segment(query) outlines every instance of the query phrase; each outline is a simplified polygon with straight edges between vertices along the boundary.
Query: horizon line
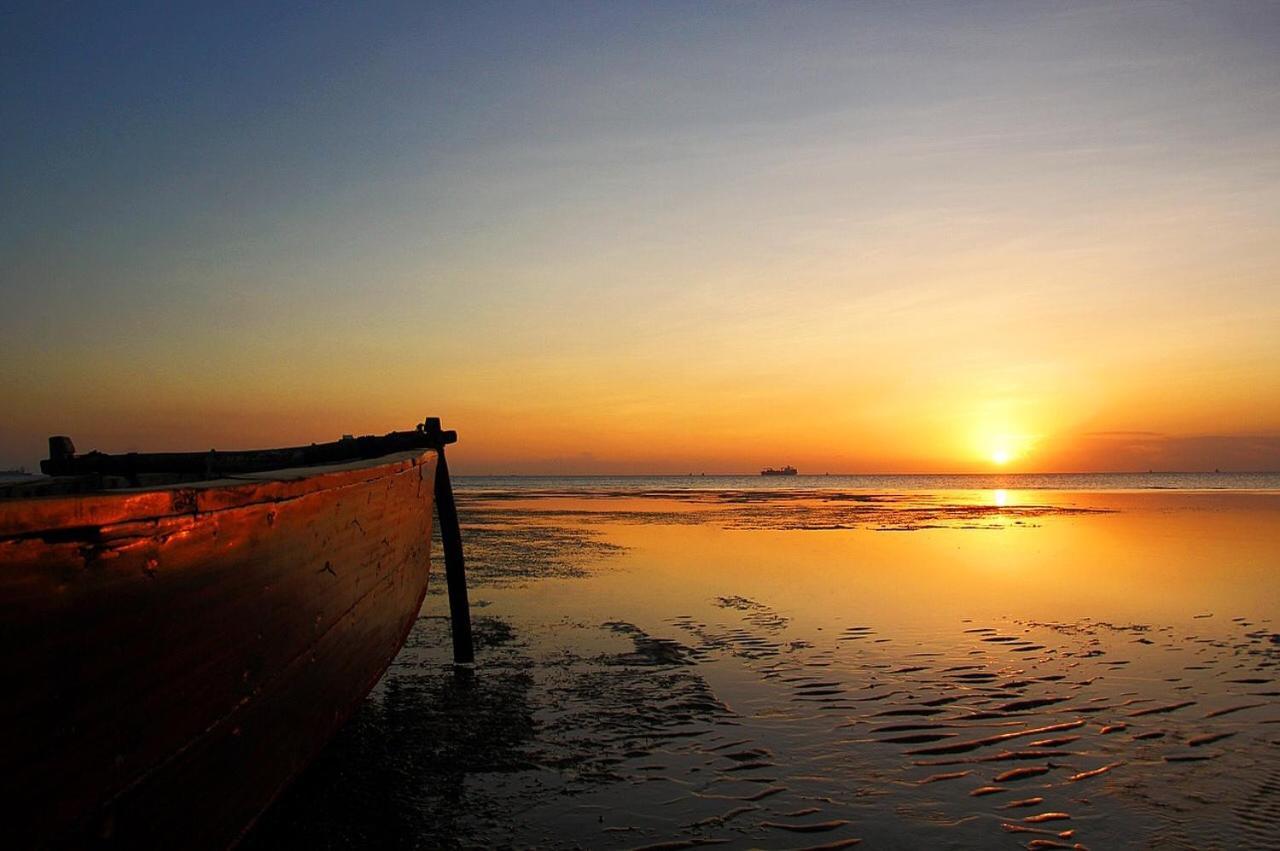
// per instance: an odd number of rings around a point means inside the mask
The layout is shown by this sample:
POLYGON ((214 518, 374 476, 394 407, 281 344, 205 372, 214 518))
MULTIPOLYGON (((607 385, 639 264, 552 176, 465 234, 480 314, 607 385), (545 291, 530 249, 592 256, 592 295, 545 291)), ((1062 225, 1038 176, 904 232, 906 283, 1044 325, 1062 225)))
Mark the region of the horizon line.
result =
MULTIPOLYGON (((1049 471, 925 472, 797 473, 795 478, 812 477, 880 477, 903 476, 1052 476, 1093 475, 1280 475, 1280 470, 1156 470, 1049 471)), ((472 478, 535 478, 558 477, 597 478, 680 478, 719 477, 794 478, 790 476, 763 476, 760 472, 636 473, 471 473, 459 472, 456 476, 472 478)))

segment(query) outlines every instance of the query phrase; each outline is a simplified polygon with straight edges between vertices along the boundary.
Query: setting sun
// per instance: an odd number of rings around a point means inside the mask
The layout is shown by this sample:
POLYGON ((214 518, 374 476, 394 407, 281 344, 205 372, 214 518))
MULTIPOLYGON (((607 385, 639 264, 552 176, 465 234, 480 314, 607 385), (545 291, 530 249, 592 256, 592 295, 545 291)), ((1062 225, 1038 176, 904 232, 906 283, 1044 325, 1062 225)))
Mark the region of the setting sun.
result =
POLYGON ((1027 423, 1016 424, 1005 418, 1003 422, 991 423, 990 418, 975 429, 972 458, 979 459, 988 466, 1004 467, 1017 463, 1020 467, 1025 466, 1028 459, 1034 456, 1036 448, 1042 439, 1038 429, 1033 429, 1027 423))

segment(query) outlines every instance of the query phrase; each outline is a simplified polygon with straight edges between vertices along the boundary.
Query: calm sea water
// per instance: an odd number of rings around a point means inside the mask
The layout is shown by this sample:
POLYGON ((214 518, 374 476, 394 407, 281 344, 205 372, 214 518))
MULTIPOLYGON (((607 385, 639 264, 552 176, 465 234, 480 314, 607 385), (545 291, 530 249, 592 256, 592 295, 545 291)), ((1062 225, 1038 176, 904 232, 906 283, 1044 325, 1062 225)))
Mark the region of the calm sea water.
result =
POLYGON ((1105 490, 1280 490, 1280 473, 1202 473, 1152 472, 1143 473, 963 474, 798 475, 794 476, 726 475, 648 476, 460 476, 455 479, 457 487, 472 490, 642 491, 670 489, 745 490, 816 490, 938 491, 957 490, 1057 490, 1080 491, 1105 490))
POLYGON ((1280 496, 1276 476, 469 478, 458 488, 477 650, 475 670, 459 674, 452 668, 444 582, 434 582, 420 618, 386 676, 319 759, 262 819, 242 849, 600 848, 657 851, 713 844, 727 851, 767 849, 1275 848, 1280 831, 1280 581, 1280 496))

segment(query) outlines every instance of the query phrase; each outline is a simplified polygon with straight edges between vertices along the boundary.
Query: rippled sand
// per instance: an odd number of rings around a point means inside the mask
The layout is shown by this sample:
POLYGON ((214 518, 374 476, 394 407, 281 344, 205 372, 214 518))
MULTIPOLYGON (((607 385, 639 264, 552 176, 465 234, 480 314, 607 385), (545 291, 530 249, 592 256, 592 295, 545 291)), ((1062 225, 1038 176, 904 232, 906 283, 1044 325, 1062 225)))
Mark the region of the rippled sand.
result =
POLYGON ((666 492, 577 494, 467 493, 460 506, 468 542, 478 647, 474 677, 453 674, 441 582, 391 671, 314 767, 267 814, 245 846, 384 847, 845 848, 1271 848, 1280 844, 1280 707, 1277 569, 1280 565, 1280 497, 1255 494, 927 494, 666 492))

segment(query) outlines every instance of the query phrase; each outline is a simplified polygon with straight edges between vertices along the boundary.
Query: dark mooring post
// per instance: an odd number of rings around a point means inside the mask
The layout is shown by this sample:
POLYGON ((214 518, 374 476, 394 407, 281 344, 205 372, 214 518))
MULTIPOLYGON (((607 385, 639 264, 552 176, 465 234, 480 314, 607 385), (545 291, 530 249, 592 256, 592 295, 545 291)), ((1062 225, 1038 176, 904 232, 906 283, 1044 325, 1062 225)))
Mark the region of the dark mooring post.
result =
POLYGON ((456 431, 442 431, 439 418, 428 417, 422 427, 438 452, 434 491, 437 514, 439 518, 444 555, 455 665, 471 665, 474 661, 474 652, 461 532, 444 449, 445 445, 456 442, 456 431))

